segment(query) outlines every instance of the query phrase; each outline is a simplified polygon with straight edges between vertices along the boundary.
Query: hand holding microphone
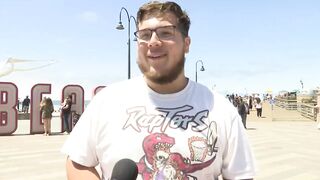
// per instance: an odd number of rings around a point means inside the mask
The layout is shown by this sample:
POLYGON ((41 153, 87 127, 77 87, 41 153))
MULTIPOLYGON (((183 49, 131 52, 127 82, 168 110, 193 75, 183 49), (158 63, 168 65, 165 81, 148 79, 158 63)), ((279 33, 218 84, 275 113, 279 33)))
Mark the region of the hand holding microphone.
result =
POLYGON ((112 171, 111 179, 109 180, 136 180, 138 173, 138 168, 135 162, 129 159, 120 159, 115 165, 112 171))

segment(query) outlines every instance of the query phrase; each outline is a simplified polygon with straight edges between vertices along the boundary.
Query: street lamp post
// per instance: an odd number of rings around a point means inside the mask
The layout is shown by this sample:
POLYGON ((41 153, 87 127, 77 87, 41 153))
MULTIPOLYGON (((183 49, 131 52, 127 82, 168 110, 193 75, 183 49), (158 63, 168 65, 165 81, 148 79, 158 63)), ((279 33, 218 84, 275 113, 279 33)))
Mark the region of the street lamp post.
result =
POLYGON ((197 62, 196 60, 196 65, 195 76, 195 80, 197 83, 197 72, 198 70, 197 65, 200 61, 201 65, 200 71, 205 71, 205 68, 204 68, 202 60, 198 60, 197 62))
POLYGON ((303 82, 304 81, 300 80, 301 88, 303 92, 304 85, 303 87, 303 82))
POLYGON ((128 43, 127 41, 128 49, 128 79, 130 79, 131 73, 131 59, 130 61, 131 57, 130 44, 131 40, 130 35, 131 35, 130 33, 130 29, 131 19, 133 19, 135 23, 135 27, 137 28, 137 22, 134 16, 130 15, 129 14, 126 8, 122 7, 120 11, 119 18, 119 23, 116 28, 116 29, 121 30, 125 29, 122 23, 121 17, 123 10, 124 10, 127 16, 128 22, 128 43))

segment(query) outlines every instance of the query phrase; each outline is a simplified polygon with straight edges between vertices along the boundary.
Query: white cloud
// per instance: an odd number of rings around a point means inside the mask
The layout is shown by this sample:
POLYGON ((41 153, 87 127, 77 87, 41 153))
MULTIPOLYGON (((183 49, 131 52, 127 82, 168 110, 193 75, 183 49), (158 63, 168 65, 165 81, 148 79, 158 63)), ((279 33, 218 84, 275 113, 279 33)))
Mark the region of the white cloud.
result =
POLYGON ((86 11, 82 13, 81 12, 80 17, 81 19, 86 22, 92 23, 96 23, 98 21, 98 17, 97 13, 96 13, 92 11, 86 11))

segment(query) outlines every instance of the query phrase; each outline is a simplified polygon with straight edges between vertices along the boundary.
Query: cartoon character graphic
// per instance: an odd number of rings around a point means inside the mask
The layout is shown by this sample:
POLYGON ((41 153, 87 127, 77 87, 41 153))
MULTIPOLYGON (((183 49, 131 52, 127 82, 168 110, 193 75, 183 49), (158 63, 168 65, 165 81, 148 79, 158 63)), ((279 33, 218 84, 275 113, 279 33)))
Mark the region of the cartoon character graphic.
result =
POLYGON ((154 133, 146 137, 143 142, 143 149, 145 154, 140 160, 137 164, 138 168, 140 174, 144 180, 154 180, 158 179, 165 180, 187 180, 189 176, 195 179, 197 178, 192 176, 189 174, 198 171, 211 165, 215 159, 215 154, 208 160, 204 162, 194 163, 191 162, 190 158, 183 157, 180 153, 175 152, 171 152, 171 148, 175 145, 175 138, 171 137, 164 133, 154 133))
POLYGON ((217 126, 215 122, 213 121, 209 124, 208 129, 207 136, 206 138, 200 137, 192 137, 188 139, 188 146, 191 153, 191 159, 192 161, 196 161, 203 162, 205 159, 207 155, 211 156, 218 151, 218 147, 217 149, 216 145, 218 137, 217 130, 217 126))

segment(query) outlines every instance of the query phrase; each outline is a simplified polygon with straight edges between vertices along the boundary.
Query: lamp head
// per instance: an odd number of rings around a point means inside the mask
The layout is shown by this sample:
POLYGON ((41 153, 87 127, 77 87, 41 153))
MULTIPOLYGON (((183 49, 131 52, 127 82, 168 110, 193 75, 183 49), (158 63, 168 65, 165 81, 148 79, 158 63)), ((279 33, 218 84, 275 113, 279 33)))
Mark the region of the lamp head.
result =
POLYGON ((200 70, 201 71, 205 71, 205 69, 203 65, 200 70))
POLYGON ((121 21, 120 21, 116 28, 118 30, 123 30, 124 28, 124 26, 123 26, 121 21))

